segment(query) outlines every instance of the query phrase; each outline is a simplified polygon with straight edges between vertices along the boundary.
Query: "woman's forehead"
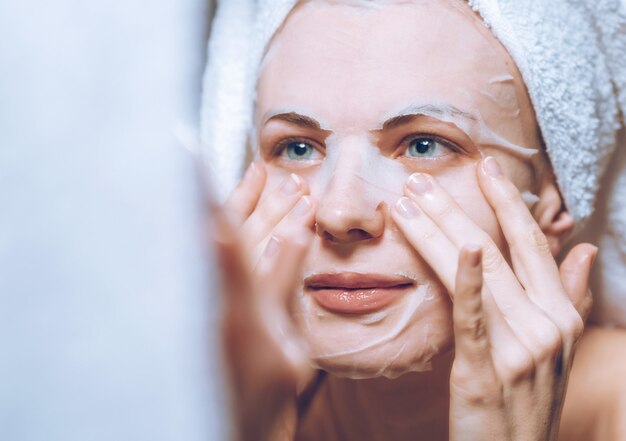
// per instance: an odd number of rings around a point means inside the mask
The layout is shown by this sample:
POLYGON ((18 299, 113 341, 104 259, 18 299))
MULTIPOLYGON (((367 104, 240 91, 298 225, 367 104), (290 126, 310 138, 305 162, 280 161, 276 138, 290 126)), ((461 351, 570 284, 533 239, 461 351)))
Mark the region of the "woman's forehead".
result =
POLYGON ((372 2, 382 6, 374 8, 354 7, 361 3, 315 0, 304 3, 295 9, 273 41, 263 62, 259 86, 257 121, 265 114, 280 109, 306 110, 333 129, 347 126, 372 130, 390 113, 409 105, 450 105, 470 114, 477 113, 487 122, 501 127, 520 142, 526 131, 522 127, 525 118, 534 124, 534 117, 521 76, 507 52, 465 2, 455 0, 390 2, 372 2))

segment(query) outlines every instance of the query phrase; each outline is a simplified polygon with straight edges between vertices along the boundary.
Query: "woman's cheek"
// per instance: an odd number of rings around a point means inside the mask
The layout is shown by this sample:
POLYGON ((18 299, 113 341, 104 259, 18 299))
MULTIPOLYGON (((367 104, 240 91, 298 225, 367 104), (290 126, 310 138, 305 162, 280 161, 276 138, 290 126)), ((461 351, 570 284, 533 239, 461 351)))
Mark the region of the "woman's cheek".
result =
POLYGON ((494 212, 483 193, 477 180, 476 173, 477 164, 469 167, 455 169, 453 173, 445 173, 436 177, 440 184, 450 195, 464 211, 472 222, 488 233, 501 250, 507 244, 499 226, 497 218, 494 212))

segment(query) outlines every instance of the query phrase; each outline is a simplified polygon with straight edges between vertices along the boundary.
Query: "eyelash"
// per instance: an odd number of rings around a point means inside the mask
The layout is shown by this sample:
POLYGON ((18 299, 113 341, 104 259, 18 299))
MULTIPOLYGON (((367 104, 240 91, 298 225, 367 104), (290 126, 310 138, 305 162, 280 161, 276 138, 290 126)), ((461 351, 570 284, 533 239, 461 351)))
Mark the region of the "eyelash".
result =
POLYGON ((274 147, 272 153, 272 157, 277 157, 281 155, 287 148, 291 143, 303 143, 310 144, 314 148, 320 151, 324 151, 326 148, 318 148, 319 144, 317 142, 307 138, 297 137, 290 137, 282 140, 277 143, 274 147))
MULTIPOLYGON (((407 136, 401 141, 400 145, 407 145, 402 151, 403 154, 407 152, 411 143, 416 140, 426 138, 431 139, 436 142, 455 153, 463 153, 466 151, 460 147, 455 143, 439 136, 434 134, 426 133, 421 133, 417 134, 412 134, 407 136)), ((420 158, 423 159, 429 159, 427 158, 420 158)))
MULTIPOLYGON (((428 133, 410 134, 401 140, 400 146, 407 146, 402 149, 402 154, 407 153, 410 143, 421 138, 429 138, 455 153, 463 153, 465 150, 460 147, 455 143, 439 136, 428 133)), ((272 157, 278 157, 282 155, 290 144, 299 142, 309 144, 314 148, 321 152, 325 151, 325 148, 318 148, 319 144, 317 142, 307 138, 297 137, 289 137, 278 142, 273 149, 272 153, 272 157)), ((421 158, 422 160, 429 158, 421 158)))

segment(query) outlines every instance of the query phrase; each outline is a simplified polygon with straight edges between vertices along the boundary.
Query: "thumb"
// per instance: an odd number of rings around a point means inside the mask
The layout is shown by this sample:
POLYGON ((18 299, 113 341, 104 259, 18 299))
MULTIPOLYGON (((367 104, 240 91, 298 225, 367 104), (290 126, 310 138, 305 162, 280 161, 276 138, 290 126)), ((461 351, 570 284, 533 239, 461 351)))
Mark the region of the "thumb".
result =
POLYGON ((598 252, 598 248, 588 243, 584 243, 576 246, 569 252, 561 264, 559 269, 561 281, 565 290, 573 304, 583 320, 586 320, 591 310, 592 304, 592 296, 589 288, 589 284, 591 269, 598 252))

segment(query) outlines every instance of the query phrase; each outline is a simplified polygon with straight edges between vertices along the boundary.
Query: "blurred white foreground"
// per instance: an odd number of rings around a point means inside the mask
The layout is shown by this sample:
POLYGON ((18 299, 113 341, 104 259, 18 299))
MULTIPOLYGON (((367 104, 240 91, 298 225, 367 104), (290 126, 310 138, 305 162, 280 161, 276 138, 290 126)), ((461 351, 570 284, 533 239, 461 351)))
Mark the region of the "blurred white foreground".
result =
POLYGON ((211 316, 217 311, 211 299, 211 278, 201 240, 201 209, 193 161, 173 135, 178 124, 197 125, 201 81, 209 10, 208 0, 6 0, 0 3, 0 439, 10 441, 185 440, 220 440, 223 433, 223 406, 219 397, 211 316))

